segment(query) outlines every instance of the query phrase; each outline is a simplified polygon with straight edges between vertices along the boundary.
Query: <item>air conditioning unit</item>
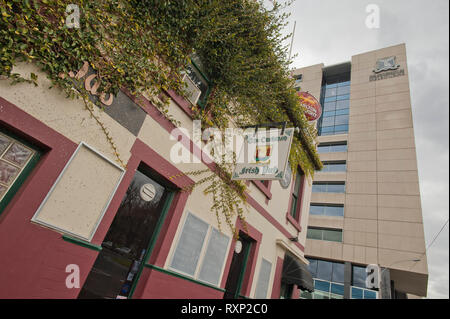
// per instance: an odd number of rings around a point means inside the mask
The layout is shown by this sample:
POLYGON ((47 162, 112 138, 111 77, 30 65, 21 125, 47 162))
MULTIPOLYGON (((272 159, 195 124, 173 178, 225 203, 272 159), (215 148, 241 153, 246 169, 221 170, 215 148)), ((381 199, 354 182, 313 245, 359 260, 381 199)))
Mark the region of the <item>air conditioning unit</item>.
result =
POLYGON ((194 105, 196 105, 200 97, 202 92, 186 73, 183 76, 182 80, 187 84, 186 91, 188 100, 194 105))

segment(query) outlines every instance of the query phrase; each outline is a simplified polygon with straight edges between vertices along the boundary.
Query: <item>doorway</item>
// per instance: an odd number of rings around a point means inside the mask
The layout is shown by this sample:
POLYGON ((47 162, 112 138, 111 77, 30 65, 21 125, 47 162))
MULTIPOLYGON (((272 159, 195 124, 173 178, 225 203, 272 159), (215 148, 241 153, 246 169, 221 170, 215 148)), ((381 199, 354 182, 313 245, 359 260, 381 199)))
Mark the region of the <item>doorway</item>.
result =
POLYGON ((155 240, 155 234, 164 211, 168 208, 171 191, 145 174, 141 168, 136 173, 123 199, 114 219, 102 244, 102 248, 77 298, 82 299, 122 299, 129 298, 134 287, 137 283, 137 278, 143 265, 144 260, 151 242, 155 240))
POLYGON ((245 233, 240 232, 239 236, 239 240, 242 244, 240 250, 235 250, 233 254, 232 260, 228 274, 225 288, 224 299, 239 299, 247 267, 249 257, 251 249, 254 241, 244 234, 245 233))

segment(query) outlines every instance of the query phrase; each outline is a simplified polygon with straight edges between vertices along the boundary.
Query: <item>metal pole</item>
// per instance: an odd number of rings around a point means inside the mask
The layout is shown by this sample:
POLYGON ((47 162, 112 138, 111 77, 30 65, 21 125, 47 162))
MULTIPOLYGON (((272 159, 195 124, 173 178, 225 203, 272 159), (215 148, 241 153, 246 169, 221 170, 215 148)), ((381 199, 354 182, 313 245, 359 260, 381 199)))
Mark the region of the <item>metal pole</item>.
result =
POLYGON ((289 55, 289 59, 288 59, 290 62, 291 58, 292 50, 295 33, 296 27, 296 22, 295 20, 294 25, 293 32, 291 40, 290 50, 289 55))

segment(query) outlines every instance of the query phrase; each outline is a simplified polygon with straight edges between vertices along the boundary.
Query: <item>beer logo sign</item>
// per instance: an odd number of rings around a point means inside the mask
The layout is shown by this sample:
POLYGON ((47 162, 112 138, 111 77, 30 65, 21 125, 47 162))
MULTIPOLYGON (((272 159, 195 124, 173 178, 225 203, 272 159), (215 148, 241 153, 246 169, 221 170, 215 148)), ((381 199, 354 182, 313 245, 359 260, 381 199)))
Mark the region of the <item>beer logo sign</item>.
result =
POLYGON ((310 121, 315 121, 319 119, 321 117, 322 113, 322 109, 320 104, 315 97, 310 94, 307 92, 299 92, 296 94, 298 94, 300 101, 301 105, 305 108, 305 115, 309 122, 310 121))

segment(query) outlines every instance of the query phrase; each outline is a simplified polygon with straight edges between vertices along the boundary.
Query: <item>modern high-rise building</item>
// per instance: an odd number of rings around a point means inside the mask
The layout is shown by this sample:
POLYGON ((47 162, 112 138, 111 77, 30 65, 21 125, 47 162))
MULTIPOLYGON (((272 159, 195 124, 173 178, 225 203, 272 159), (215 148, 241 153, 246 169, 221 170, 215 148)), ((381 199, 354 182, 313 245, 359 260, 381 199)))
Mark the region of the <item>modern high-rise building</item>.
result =
POLYGON ((323 110, 321 118, 317 122, 319 152, 325 169, 315 174, 310 205, 305 255, 310 262, 309 267, 315 282, 315 293, 302 293, 302 298, 326 299, 331 298, 408 298, 427 295, 428 274, 415 145, 406 51, 405 44, 394 46, 353 56, 349 62, 328 66, 320 64, 294 70, 298 90, 309 92, 320 100, 323 110), (368 289, 366 285, 366 268, 369 264, 380 266, 381 282, 379 289, 368 289))

